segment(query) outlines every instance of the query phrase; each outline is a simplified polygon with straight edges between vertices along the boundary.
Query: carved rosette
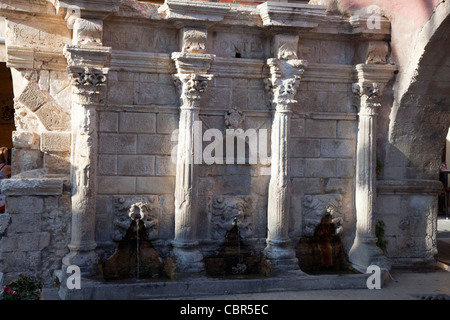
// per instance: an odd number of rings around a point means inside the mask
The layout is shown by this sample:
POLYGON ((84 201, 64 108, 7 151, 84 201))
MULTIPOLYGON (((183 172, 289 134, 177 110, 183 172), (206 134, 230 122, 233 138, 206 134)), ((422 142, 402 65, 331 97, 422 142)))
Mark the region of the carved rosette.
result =
POLYGON ((233 107, 228 110, 225 114, 225 127, 228 129, 235 129, 242 128, 242 125, 244 121, 245 117, 242 112, 242 111, 237 108, 238 107, 233 107))
POLYGON ((160 209, 159 202, 159 197, 155 195, 151 196, 143 197, 127 197, 129 198, 118 196, 113 199, 114 208, 113 229, 113 233, 112 237, 114 241, 121 241, 124 237, 131 223, 136 219, 142 220, 146 228, 149 241, 150 240, 158 239, 159 233, 159 213, 160 209))
POLYGON ((217 196, 209 199, 210 201, 211 215, 212 235, 214 239, 225 240, 227 232, 231 230, 233 226, 234 218, 237 217, 237 226, 238 226, 241 238, 247 238, 251 236, 253 227, 251 217, 252 219, 253 199, 249 196, 217 196))
POLYGON ((375 82, 371 83, 353 83, 352 90, 355 96, 357 101, 356 105, 358 108, 360 114, 371 115, 376 115, 378 110, 381 105, 381 92, 380 85, 375 82))
POLYGON ((303 203, 304 209, 303 222, 303 235, 306 237, 313 237, 316 229, 320 224, 322 220, 325 216, 330 215, 332 223, 335 225, 335 234, 338 235, 342 234, 343 230, 342 224, 343 220, 341 210, 341 204, 343 197, 342 195, 328 194, 322 195, 306 195, 303 203))
POLYGON ((273 104, 278 111, 290 111, 290 105, 297 102, 294 98, 302 75, 307 65, 307 62, 303 60, 293 59, 289 60, 281 59, 269 59, 267 62, 270 68, 270 72, 271 76, 266 86, 271 87, 272 92, 273 104))
POLYGON ((198 108, 201 96, 201 95, 206 89, 207 85, 207 81, 212 79, 212 76, 208 75, 200 75, 193 73, 187 74, 177 74, 173 76, 175 84, 178 90, 180 96, 181 102, 183 108, 198 108))

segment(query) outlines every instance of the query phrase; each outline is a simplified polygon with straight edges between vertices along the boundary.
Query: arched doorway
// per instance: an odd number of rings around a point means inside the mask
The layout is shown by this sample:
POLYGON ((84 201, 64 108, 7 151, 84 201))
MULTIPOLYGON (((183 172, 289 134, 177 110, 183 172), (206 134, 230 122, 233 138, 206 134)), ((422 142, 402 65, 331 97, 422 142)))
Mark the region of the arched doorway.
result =
POLYGON ((387 243, 386 255, 393 261, 393 266, 409 268, 435 267, 435 255, 439 249, 437 242, 437 228, 438 196, 440 188, 439 173, 444 145, 450 122, 450 42, 448 38, 450 34, 450 16, 447 11, 445 18, 438 22, 439 16, 432 18, 428 23, 435 23, 433 32, 420 35, 429 39, 418 62, 417 66, 404 94, 397 99, 389 116, 390 123, 388 132, 384 132, 386 140, 384 149, 385 155, 380 155, 382 171, 378 178, 378 201, 377 206, 379 217, 386 225, 385 235, 387 243))

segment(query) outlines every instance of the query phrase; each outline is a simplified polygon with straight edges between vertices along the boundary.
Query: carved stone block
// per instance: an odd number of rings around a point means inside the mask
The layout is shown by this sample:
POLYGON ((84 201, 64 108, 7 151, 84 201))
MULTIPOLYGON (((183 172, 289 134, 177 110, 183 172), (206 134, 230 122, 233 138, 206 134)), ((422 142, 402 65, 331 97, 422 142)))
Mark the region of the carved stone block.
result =
POLYGON ((103 24, 101 20, 93 19, 88 20, 80 18, 75 21, 73 28, 75 30, 74 34, 73 43, 75 45, 83 45, 100 46, 102 43, 101 39, 102 39, 103 24))
POLYGON ((32 111, 34 112, 35 111, 40 107, 48 100, 48 96, 43 92, 40 89, 37 83, 30 82, 25 88, 17 100, 32 111))
POLYGON ((182 43, 183 52, 196 53, 206 53, 206 42, 207 32, 206 30, 202 30, 189 28, 185 28, 183 34, 183 45, 182 43))
POLYGON ((113 226, 113 234, 112 236, 114 241, 121 241, 124 237, 133 220, 137 218, 143 221, 146 228, 148 239, 153 240, 157 239, 159 234, 160 209, 159 202, 159 197, 155 195, 145 196, 140 197, 136 196, 128 197, 117 196, 113 197, 113 207, 114 211, 113 226))
POLYGON ((46 152, 69 152, 71 147, 71 132, 44 132, 41 136, 41 151, 46 152))
POLYGON ((41 121, 45 128, 50 131, 56 130, 60 130, 64 131, 70 129, 70 117, 58 104, 53 101, 49 101, 36 111, 37 116, 41 121))
POLYGON ((212 235, 214 239, 225 240, 227 232, 232 230, 234 218, 237 217, 237 223, 241 238, 248 238, 253 232, 252 214, 253 208, 253 199, 249 196, 215 196, 209 199, 209 207, 211 211, 211 215, 212 235))
POLYGON ((242 123, 244 122, 245 118, 241 110, 236 107, 233 107, 228 110, 225 114, 225 124, 226 128, 231 129, 235 129, 242 128, 242 123))
POLYGON ((320 195, 306 195, 303 202, 304 210, 303 221, 304 219, 303 228, 303 236, 308 237, 312 237, 317 227, 321 222, 323 217, 327 215, 331 215, 331 221, 335 226, 335 231, 336 235, 342 234, 343 229, 342 224, 343 220, 341 210, 341 204, 343 199, 343 195, 333 194, 324 194, 320 195))

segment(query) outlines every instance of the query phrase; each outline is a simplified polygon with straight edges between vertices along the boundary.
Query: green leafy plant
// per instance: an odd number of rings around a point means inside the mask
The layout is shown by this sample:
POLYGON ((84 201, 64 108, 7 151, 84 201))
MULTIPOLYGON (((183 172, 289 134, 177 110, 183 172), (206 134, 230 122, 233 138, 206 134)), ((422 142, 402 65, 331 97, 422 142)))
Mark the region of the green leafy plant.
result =
POLYGON ((38 300, 40 296, 42 289, 42 283, 39 281, 32 278, 28 276, 20 275, 18 279, 11 282, 3 287, 3 291, 0 297, 4 300, 38 300))
POLYGON ((375 234, 377 238, 377 240, 376 245, 385 253, 387 246, 387 242, 384 238, 385 230, 385 223, 381 220, 379 220, 376 225, 375 228, 375 234))

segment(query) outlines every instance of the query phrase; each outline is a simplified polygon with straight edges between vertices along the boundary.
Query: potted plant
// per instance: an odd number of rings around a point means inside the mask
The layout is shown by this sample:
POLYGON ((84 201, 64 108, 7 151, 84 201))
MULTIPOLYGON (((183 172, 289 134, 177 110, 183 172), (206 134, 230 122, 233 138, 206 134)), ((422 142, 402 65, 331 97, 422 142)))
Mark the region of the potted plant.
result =
POLYGON ((39 281, 28 276, 20 275, 18 279, 11 282, 3 287, 3 291, 1 295, 1 299, 6 300, 38 300, 42 298, 42 283, 39 281))

